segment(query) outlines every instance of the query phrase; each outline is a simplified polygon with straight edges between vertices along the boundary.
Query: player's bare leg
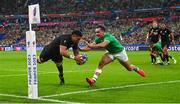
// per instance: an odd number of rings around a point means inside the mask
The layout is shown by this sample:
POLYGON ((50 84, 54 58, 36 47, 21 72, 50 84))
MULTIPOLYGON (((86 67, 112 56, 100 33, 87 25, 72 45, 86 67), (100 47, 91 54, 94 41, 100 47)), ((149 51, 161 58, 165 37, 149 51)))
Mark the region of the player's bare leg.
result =
POLYGON ((136 72, 143 77, 145 77, 145 72, 141 69, 140 69, 137 67, 129 63, 131 62, 128 61, 124 62, 122 61, 118 61, 129 71, 135 71, 136 72))
POLYGON ((60 85, 64 85, 65 81, 64 82, 64 78, 63 74, 64 76, 63 69, 62 62, 55 62, 56 66, 58 69, 59 73, 60 85))
POLYGON ((92 78, 86 78, 86 81, 90 84, 88 85, 93 86, 98 78, 102 72, 103 67, 113 61, 112 60, 108 55, 109 54, 104 54, 99 63, 98 67, 96 69, 92 78))

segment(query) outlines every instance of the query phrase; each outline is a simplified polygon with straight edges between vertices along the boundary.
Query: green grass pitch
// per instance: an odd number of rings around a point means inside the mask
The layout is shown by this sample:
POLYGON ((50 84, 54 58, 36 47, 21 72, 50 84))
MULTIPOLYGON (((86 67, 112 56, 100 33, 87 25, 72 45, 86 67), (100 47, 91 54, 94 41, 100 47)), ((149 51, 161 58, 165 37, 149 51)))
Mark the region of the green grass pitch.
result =
POLYGON ((130 62, 145 70, 147 76, 144 78, 140 76, 134 72, 129 72, 121 65, 116 61, 104 67, 103 71, 96 84, 94 87, 89 87, 85 80, 86 77, 92 77, 94 71, 100 59, 104 52, 102 51, 92 51, 87 53, 89 58, 86 64, 80 66, 75 63, 75 61, 64 58, 64 66, 65 86, 59 86, 58 72, 53 62, 49 61, 43 64, 38 65, 38 87, 39 99, 27 99, 27 77, 26 52, 0 52, 0 103, 44 103, 61 102, 94 103, 144 103, 180 103, 180 61, 179 52, 169 52, 177 59, 177 64, 171 64, 166 66, 158 65, 152 65, 150 62, 149 51, 139 51, 127 52, 130 62))

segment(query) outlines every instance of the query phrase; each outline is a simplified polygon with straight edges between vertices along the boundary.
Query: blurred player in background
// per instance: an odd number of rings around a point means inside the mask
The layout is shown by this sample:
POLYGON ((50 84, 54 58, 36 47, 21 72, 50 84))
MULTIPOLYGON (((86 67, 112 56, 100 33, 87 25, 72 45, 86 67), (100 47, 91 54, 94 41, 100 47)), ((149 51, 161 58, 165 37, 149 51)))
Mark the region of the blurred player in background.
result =
POLYGON ((148 43, 149 44, 151 53, 150 54, 151 58, 151 62, 152 64, 156 63, 156 58, 153 54, 155 49, 154 48, 155 44, 160 41, 159 40, 160 37, 159 32, 160 30, 158 26, 158 22, 157 21, 153 21, 152 26, 152 27, 149 31, 146 38, 146 43, 148 43))
POLYGON ((156 42, 158 43, 154 44, 153 51, 151 52, 151 56, 152 55, 157 58, 157 62, 154 63, 156 64, 161 64, 162 65, 164 63, 160 62, 163 61, 162 50, 162 46, 160 42, 156 42), (161 61, 160 60, 161 57, 161 61), (159 58, 159 56, 160 56, 160 57, 159 58))
POLYGON ((95 31, 97 38, 95 39, 95 43, 88 44, 88 48, 87 46, 86 50, 89 50, 93 48, 105 48, 107 51, 102 57, 99 63, 97 68, 96 69, 92 78, 86 78, 86 81, 90 84, 88 85, 93 86, 97 80, 99 76, 102 72, 103 67, 108 64, 115 60, 116 59, 129 71, 134 71, 143 77, 145 77, 145 75, 144 71, 133 65, 128 61, 128 57, 126 53, 125 49, 113 35, 107 32, 105 32, 105 27, 101 26, 98 26, 95 30, 95 31))
POLYGON ((163 58, 164 64, 169 64, 169 58, 171 58, 174 62, 174 64, 176 64, 176 60, 173 58, 175 57, 173 57, 170 55, 169 55, 168 51, 170 43, 172 42, 173 45, 175 45, 173 32, 169 29, 167 27, 164 23, 161 23, 160 28, 160 32, 161 42, 163 54, 163 58))
POLYGON ((51 59, 56 65, 56 68, 57 66, 59 73, 60 83, 62 86, 65 82, 64 83, 63 68, 62 62, 63 60, 63 56, 67 58, 75 60, 76 62, 80 62, 83 61, 81 55, 79 55, 79 53, 78 44, 82 37, 82 33, 80 31, 76 30, 71 33, 73 34, 66 35, 62 35, 56 38, 49 44, 45 46, 40 55, 37 59, 38 64, 39 63, 42 63, 47 61, 51 59), (71 46, 72 47, 74 55, 70 55, 68 51, 68 50, 71 46))

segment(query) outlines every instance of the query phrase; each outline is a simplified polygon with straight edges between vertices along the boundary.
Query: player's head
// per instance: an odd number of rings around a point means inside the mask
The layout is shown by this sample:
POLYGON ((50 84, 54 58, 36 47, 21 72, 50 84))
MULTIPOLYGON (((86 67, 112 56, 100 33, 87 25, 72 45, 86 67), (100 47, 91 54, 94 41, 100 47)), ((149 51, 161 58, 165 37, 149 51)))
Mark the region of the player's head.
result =
POLYGON ((157 28, 158 26, 158 22, 157 21, 153 21, 152 26, 154 27, 152 28, 157 28))
POLYGON ((71 35, 71 36, 73 43, 79 43, 79 42, 81 39, 83 35, 79 30, 74 30, 71 35))
POLYGON ((161 23, 160 26, 161 29, 165 29, 166 27, 165 23, 161 23))
POLYGON ((105 31, 105 27, 103 26, 97 26, 95 30, 96 36, 100 38, 103 38, 105 31))

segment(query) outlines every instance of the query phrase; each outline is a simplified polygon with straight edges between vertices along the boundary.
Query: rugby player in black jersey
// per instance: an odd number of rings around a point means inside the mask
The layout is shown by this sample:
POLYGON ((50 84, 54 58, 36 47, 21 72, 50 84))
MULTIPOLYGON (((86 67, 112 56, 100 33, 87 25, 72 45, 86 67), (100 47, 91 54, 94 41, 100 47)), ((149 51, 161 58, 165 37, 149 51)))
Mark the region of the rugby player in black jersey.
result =
POLYGON ((159 34, 159 30, 161 29, 159 29, 157 21, 153 21, 152 26, 152 27, 149 31, 146 38, 146 43, 149 43, 150 48, 151 52, 150 54, 151 58, 151 62, 152 64, 156 63, 156 56, 153 55, 154 50, 155 51, 154 47, 157 42, 159 42, 160 35, 159 34))
POLYGON ((45 46, 40 55, 37 59, 38 64, 39 63, 42 63, 47 61, 51 59, 56 65, 57 68, 59 72, 60 84, 63 85, 65 83, 63 73, 64 75, 63 70, 63 64, 62 66, 63 57, 64 57, 75 60, 77 62, 81 62, 82 60, 81 55, 79 55, 79 51, 78 44, 82 37, 82 33, 80 31, 76 30, 74 30, 71 34, 67 35, 62 35, 56 38, 49 44, 45 46), (72 47, 74 55, 70 55, 70 53, 68 51, 69 47, 70 48, 72 47))
POLYGON ((165 24, 166 23, 161 23, 160 28, 160 32, 161 42, 163 54, 163 60, 165 64, 169 64, 169 58, 171 58, 174 62, 175 65, 176 63, 176 59, 175 61, 174 57, 170 56, 168 52, 169 46, 172 41, 173 46, 174 45, 175 45, 173 32, 169 29, 167 27, 165 24))

